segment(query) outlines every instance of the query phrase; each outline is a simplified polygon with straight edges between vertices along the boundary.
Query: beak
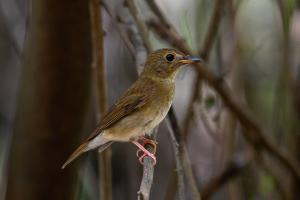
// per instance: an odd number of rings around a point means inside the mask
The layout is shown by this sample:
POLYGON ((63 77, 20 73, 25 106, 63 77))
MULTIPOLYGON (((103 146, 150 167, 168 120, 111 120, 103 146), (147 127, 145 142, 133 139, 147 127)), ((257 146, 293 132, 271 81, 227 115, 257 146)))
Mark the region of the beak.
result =
POLYGON ((204 61, 204 60, 198 57, 189 56, 187 55, 188 56, 183 56, 181 60, 179 61, 183 64, 190 64, 199 63, 203 63, 204 61))

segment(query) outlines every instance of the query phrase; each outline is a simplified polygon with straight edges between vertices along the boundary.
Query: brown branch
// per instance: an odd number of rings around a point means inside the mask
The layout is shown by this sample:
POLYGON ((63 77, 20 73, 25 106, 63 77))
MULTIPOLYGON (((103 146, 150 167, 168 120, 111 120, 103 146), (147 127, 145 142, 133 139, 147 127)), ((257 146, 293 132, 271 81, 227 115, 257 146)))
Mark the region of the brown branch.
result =
POLYGON ((274 182, 275 186, 275 187, 281 198, 282 199, 291 199, 289 195, 289 192, 284 181, 282 181, 283 176, 279 176, 279 175, 272 164, 273 163, 268 163, 268 160, 265 159, 263 154, 258 154, 258 152, 255 156, 256 159, 255 159, 258 164, 266 174, 269 174, 272 178, 274 182))
MULTIPOLYGON (((219 29, 219 25, 221 20, 221 16, 225 2, 224 0, 216 0, 215 5, 210 23, 209 24, 208 30, 205 37, 203 46, 202 46, 200 52, 199 50, 199 54, 205 61, 209 60, 209 58, 212 48, 213 44, 216 39, 217 34, 219 29)), ((186 136, 190 132, 189 130, 191 122, 194 116, 194 111, 193 106, 196 102, 200 100, 201 96, 201 75, 197 74, 193 92, 192 93, 192 97, 188 105, 187 114, 184 120, 184 132, 186 136)))
POLYGON ((244 154, 241 158, 237 158, 232 160, 224 171, 218 176, 214 178, 201 189, 201 193, 202 197, 203 200, 208 199, 212 194, 218 190, 229 181, 241 174, 250 164, 252 160, 252 158, 248 155, 244 156, 244 154))
POLYGON ((152 51, 152 47, 149 38, 149 32, 147 27, 145 23, 144 24, 143 16, 142 16, 140 11, 138 7, 135 2, 135 0, 125 0, 125 3, 128 8, 130 11, 138 28, 140 34, 143 40, 143 42, 148 52, 150 52, 152 51))
POLYGON ((208 30, 205 38, 204 43, 200 51, 199 50, 199 54, 204 60, 208 60, 209 58, 210 53, 212 49, 212 47, 218 32, 224 5, 225 5, 225 0, 217 0, 215 4, 215 5, 210 23, 209 24, 208 30))
MULTIPOLYGON (((154 23, 153 25, 155 26, 155 25, 157 26, 156 29, 161 29, 162 33, 167 34, 170 32, 175 36, 176 40, 172 40, 171 44, 174 45, 181 45, 179 46, 173 46, 179 49, 185 53, 189 53, 188 52, 192 53, 185 41, 178 33, 176 30, 167 19, 163 12, 161 11, 159 7, 154 0, 146 0, 146 2, 152 11, 159 20, 161 22, 158 24, 154 23)), ((148 22, 151 23, 152 19, 148 22)))
POLYGON ((149 19, 151 20, 147 20, 147 24, 161 39, 166 41, 172 46, 183 52, 188 54, 192 54, 191 50, 190 49, 185 42, 185 40, 181 37, 166 27, 165 26, 161 26, 160 22, 154 19, 149 19))
POLYGON ((160 21, 163 24, 161 25, 169 29, 173 28, 162 11, 161 11, 159 7, 156 3, 155 0, 146 0, 146 4, 147 3, 149 7, 155 15, 160 21))
POLYGON ((251 117, 246 108, 239 102, 233 98, 231 90, 226 86, 225 82, 208 70, 207 66, 201 65, 196 65, 202 78, 205 80, 218 92, 226 106, 230 109, 244 127, 252 131, 243 131, 245 138, 248 142, 254 146, 258 147, 267 151, 281 161, 291 172, 298 179, 300 179, 300 175, 299 166, 300 166, 295 159, 285 152, 278 148, 278 147, 268 135, 270 135, 262 128, 260 126, 252 116, 251 117))
MULTIPOLYGON (((92 69, 97 72, 93 74, 97 77, 94 78, 96 86, 95 88, 96 92, 98 110, 96 118, 98 122, 100 119, 100 115, 103 116, 107 108, 106 84, 105 75, 104 62, 103 41, 102 18, 101 8, 100 8, 98 0, 90 0, 89 4, 90 10, 91 28, 92 38, 93 58, 92 69)), ((112 200, 112 188, 111 165, 111 150, 110 148, 100 154, 99 155, 99 169, 100 185, 99 183, 100 191, 100 199, 112 200)))
POLYGON ((186 199, 184 185, 184 175, 183 166, 180 157, 181 157, 179 149, 180 149, 180 145, 178 142, 178 140, 175 135, 172 128, 170 123, 169 120, 166 120, 166 124, 172 141, 172 144, 174 152, 175 161, 176 165, 177 177, 178 198, 179 200, 183 200, 186 199))
POLYGON ((110 17, 111 18, 113 23, 115 24, 119 34, 124 43, 129 50, 132 56, 134 56, 135 52, 135 48, 129 39, 127 34, 121 26, 120 21, 118 17, 114 16, 113 12, 110 10, 108 5, 103 1, 101 1, 101 3, 106 12, 110 17))
MULTIPOLYGON (((188 155, 186 145, 183 139, 183 134, 180 129, 178 123, 173 107, 172 106, 168 114, 168 117, 174 133, 175 133, 175 137, 179 145, 177 146, 179 154, 179 158, 181 161, 184 171, 185 175, 189 185, 192 192, 191 193, 192 199, 200 199, 200 195, 198 191, 196 181, 194 176, 193 173, 190 161, 188 155)), ((179 172, 177 170, 177 181, 181 181, 179 172)), ((181 189, 183 188, 179 188, 177 189, 181 189)))

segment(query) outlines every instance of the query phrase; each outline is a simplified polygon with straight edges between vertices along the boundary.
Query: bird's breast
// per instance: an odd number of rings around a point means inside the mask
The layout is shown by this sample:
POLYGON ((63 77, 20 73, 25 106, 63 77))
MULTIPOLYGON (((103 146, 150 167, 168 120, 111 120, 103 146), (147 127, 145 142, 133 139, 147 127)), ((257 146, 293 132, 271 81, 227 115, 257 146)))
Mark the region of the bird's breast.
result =
POLYGON ((147 132, 151 130, 157 126, 166 116, 172 104, 173 98, 174 96, 175 86, 172 84, 168 85, 160 85, 158 91, 157 91, 152 99, 153 99, 148 107, 145 111, 148 114, 144 115, 147 116, 148 120, 144 127, 145 132, 147 132))

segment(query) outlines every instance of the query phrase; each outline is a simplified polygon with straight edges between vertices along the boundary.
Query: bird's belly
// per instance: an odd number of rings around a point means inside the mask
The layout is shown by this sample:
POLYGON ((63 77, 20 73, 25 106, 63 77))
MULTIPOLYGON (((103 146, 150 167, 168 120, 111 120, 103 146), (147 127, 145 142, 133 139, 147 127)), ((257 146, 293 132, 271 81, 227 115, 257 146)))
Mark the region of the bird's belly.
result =
POLYGON ((141 135, 143 135, 144 129, 144 124, 146 124, 150 120, 144 117, 143 117, 142 113, 137 113, 134 115, 128 116, 119 121, 118 123, 106 130, 105 137, 106 138, 110 140, 124 142, 128 141, 137 137, 141 135))
POLYGON ((171 101, 168 105, 164 106, 151 106, 147 109, 146 109, 139 111, 133 115, 126 116, 126 117, 121 120, 116 124, 105 131, 105 138, 109 140, 124 142, 131 140, 139 136, 141 136, 150 131, 158 125, 165 117, 171 105, 171 101))
POLYGON ((148 132, 152 130, 154 128, 161 123, 161 122, 166 116, 171 106, 171 102, 164 106, 161 107, 161 106, 157 108, 152 110, 152 114, 149 117, 149 119, 152 119, 146 124, 145 124, 144 128, 144 132, 148 132))

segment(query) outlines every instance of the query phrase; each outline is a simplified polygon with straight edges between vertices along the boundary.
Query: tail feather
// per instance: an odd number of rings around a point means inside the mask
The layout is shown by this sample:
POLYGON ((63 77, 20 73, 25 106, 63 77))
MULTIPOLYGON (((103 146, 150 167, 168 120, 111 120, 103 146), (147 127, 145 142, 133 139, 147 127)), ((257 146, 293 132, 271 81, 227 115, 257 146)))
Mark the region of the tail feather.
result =
POLYGON ((113 142, 114 141, 110 141, 106 143, 105 143, 98 148, 98 152, 100 153, 108 148, 113 142))
POLYGON ((70 163, 74 160, 79 156, 85 152, 88 151, 88 142, 86 142, 82 144, 74 151, 63 165, 62 168, 63 169, 70 163))
MULTIPOLYGON (((62 169, 63 169, 74 160, 78 157, 85 152, 90 150, 92 149, 94 149, 89 146, 89 142, 84 142, 86 143, 81 144, 69 157, 65 163, 63 164, 62 169)), ((107 142, 103 144, 98 147, 98 152, 102 152, 103 151, 110 146, 113 142, 114 141, 111 141, 107 142)))

